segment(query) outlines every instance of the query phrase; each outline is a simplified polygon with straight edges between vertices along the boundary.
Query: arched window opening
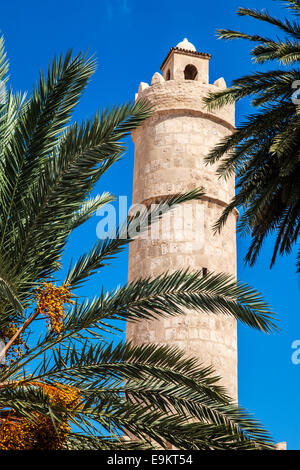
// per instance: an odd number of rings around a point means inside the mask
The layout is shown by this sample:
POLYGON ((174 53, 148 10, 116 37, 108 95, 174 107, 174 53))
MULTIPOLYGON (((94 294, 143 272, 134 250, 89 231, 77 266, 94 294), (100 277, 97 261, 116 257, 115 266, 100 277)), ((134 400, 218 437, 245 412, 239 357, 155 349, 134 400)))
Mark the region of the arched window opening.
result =
POLYGON ((171 75, 170 70, 169 68, 166 75, 166 81, 169 81, 171 79, 171 75))
POLYGON ((187 65, 184 71, 184 78, 187 80, 195 80, 197 76, 198 72, 196 67, 194 65, 190 64, 188 65, 187 65))

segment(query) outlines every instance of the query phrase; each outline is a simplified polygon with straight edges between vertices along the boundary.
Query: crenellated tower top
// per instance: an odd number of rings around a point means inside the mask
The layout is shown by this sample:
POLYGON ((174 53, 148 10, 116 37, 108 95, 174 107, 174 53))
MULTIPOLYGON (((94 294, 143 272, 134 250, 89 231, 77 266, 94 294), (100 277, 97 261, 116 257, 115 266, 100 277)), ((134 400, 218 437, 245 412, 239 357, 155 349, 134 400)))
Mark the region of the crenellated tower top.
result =
MULTIPOLYGON (((136 98, 147 99, 154 108, 155 112, 162 112, 174 109, 189 110, 190 112, 199 113, 209 119, 219 122, 232 131, 235 129, 235 106, 230 104, 219 109, 208 111, 204 104, 203 99, 208 93, 217 91, 227 87, 225 80, 222 76, 212 84, 209 83, 209 62, 211 58, 210 54, 197 51, 194 45, 185 39, 170 49, 161 66, 161 73, 157 72, 152 76, 151 85, 141 81, 136 98)), ((137 133, 136 130, 133 135, 137 133)))

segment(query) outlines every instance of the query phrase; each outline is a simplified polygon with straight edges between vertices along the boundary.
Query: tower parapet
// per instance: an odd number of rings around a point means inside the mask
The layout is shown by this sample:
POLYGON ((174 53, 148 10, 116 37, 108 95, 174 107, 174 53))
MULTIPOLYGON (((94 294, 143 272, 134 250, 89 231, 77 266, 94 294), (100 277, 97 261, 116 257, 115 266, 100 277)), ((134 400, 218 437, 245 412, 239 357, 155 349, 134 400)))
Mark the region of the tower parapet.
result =
MULTIPOLYGON (((235 113, 234 104, 209 113, 203 103, 203 98, 210 92, 227 87, 223 77, 212 84, 207 83, 210 55, 197 52, 194 46, 185 39, 169 52, 161 67, 162 74, 156 72, 153 76, 151 85, 141 82, 136 99, 147 99, 153 108, 153 115, 132 133, 135 149, 133 196, 133 204, 140 204, 203 186, 206 194, 202 199, 189 203, 189 219, 182 222, 179 213, 173 212, 173 225, 157 239, 137 239, 129 247, 129 281, 142 277, 154 276, 184 268, 206 272, 224 272, 236 276, 236 214, 231 214, 221 234, 213 234, 212 227, 235 193, 235 177, 219 180, 216 174, 216 165, 205 165, 204 158, 217 143, 234 131, 235 113)), ((212 365, 233 398, 237 400, 237 345, 236 322, 233 318, 190 311, 185 315, 171 318, 127 324, 127 338, 136 343, 144 342, 169 343, 182 348, 188 354, 198 357, 200 362, 212 365)))

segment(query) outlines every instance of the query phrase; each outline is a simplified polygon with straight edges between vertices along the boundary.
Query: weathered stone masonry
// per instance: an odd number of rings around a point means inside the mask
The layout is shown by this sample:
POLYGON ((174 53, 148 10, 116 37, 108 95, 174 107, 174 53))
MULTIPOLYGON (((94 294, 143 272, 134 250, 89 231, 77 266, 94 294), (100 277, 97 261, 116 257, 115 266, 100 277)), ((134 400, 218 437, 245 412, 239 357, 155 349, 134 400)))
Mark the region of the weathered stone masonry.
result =
MULTIPOLYGON (((172 48, 162 64, 162 74, 155 73, 150 86, 142 82, 136 99, 147 99, 154 107, 155 114, 132 134, 135 147, 133 194, 133 203, 144 203, 160 197, 186 191, 200 186, 204 186, 206 196, 201 200, 189 203, 189 218, 183 222, 175 213, 170 216, 170 229, 165 230, 160 227, 160 237, 136 240, 131 244, 129 254, 129 281, 141 277, 156 276, 164 272, 185 268, 227 273, 236 277, 236 214, 231 215, 221 234, 213 234, 212 227, 234 194, 235 182, 233 177, 225 181, 217 178, 215 166, 205 165, 204 158, 217 143, 234 130, 235 112, 233 105, 211 113, 205 109, 202 99, 210 91, 226 87, 223 77, 211 85, 208 76, 209 55, 197 52, 192 44, 185 40, 176 47, 172 48)), ((150 342, 171 344, 182 348, 205 364, 212 364, 233 398, 237 400, 237 326, 235 320, 227 316, 219 316, 189 311, 186 315, 127 324, 127 338, 136 343, 150 342)))

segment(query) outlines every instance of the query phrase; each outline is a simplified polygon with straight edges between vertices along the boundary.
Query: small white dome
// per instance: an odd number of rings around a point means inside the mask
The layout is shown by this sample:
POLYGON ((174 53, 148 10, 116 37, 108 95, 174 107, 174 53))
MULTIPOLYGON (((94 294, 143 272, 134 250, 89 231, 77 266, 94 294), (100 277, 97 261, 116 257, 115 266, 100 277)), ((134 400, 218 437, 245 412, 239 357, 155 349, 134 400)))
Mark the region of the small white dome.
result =
POLYGON ((184 49, 187 50, 191 51, 196 52, 196 50, 195 46, 191 43, 189 42, 187 38, 184 38, 184 40, 177 44, 176 48, 184 49))

